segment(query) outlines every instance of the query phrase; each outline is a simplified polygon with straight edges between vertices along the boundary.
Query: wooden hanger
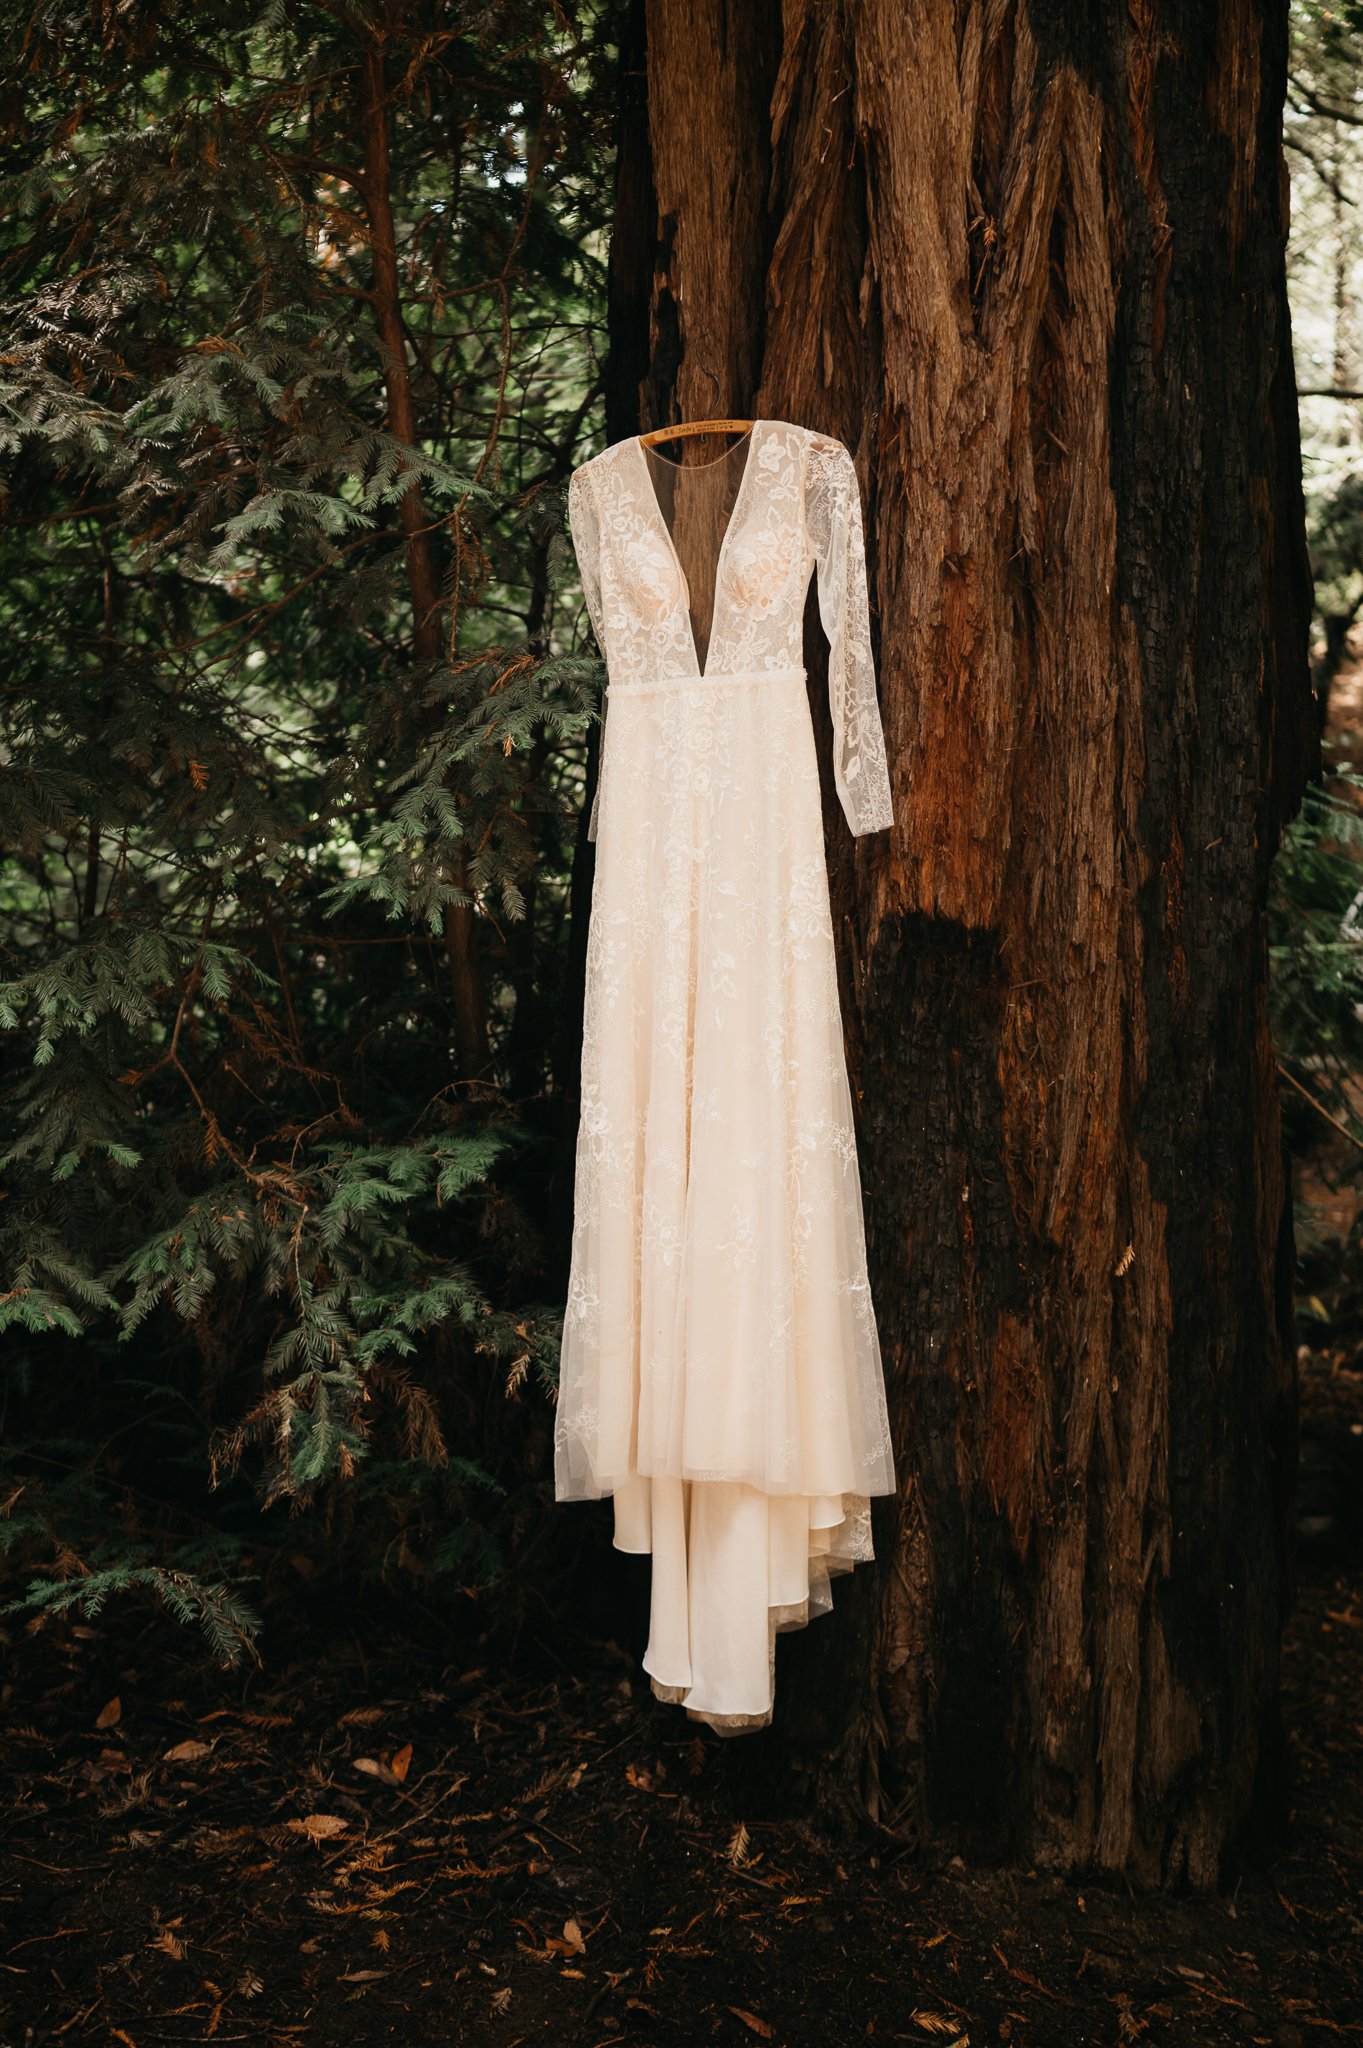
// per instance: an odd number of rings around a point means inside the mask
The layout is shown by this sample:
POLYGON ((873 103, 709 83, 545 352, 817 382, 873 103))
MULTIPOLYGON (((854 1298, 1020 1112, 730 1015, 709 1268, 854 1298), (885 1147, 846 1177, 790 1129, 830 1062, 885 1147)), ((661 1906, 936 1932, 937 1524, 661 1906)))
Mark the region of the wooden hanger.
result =
POLYGON ((734 419, 696 421, 676 424, 653 430, 638 437, 643 445, 650 446, 660 442, 692 435, 747 431, 755 426, 754 420, 734 419))

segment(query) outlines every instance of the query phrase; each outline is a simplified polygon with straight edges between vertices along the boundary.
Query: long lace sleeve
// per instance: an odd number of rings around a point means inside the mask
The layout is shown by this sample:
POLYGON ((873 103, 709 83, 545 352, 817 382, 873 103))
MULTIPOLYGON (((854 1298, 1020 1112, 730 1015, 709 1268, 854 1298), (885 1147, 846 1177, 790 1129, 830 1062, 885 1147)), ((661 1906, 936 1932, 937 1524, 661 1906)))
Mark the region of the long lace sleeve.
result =
POLYGON ((805 473, 805 524, 815 556, 820 617, 830 646, 828 687, 833 736, 833 769, 836 789, 853 837, 893 825, 893 810, 872 653, 860 487, 851 455, 841 441, 814 433, 807 445, 805 473))
MULTIPOLYGON (((570 474, 567 493, 569 528, 591 626, 603 658, 606 651, 604 620, 599 574, 600 533, 590 480, 582 467, 570 474)), ((596 840, 601 783, 599 772, 586 836, 592 841, 596 840)), ((603 696, 603 723, 605 701, 603 696)))

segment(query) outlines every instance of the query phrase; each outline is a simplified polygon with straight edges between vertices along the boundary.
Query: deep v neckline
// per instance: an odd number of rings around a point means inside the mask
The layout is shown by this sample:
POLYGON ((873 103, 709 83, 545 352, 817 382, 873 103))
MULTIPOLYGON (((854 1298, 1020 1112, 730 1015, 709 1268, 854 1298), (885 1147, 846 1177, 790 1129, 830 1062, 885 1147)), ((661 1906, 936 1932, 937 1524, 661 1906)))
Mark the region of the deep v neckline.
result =
MULTIPOLYGON (((748 434, 744 462, 737 489, 716 556, 710 625, 704 666, 700 661, 689 600, 689 582, 686 577, 654 483, 641 435, 631 437, 630 445, 636 452, 653 517, 661 531, 675 570, 682 595, 682 606, 693 667, 699 680, 707 680, 709 656, 716 639, 715 623, 722 585, 722 575, 730 538, 736 526, 751 471, 753 452, 763 421, 755 419, 748 434)), ((732 445, 715 462, 725 461, 735 451, 732 445)))

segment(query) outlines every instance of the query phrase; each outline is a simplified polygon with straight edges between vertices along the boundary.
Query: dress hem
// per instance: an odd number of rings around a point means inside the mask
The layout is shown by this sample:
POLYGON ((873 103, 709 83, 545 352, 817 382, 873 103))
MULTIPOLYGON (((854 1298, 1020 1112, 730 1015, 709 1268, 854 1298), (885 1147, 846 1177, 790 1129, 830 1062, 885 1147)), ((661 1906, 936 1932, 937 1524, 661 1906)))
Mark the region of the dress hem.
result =
POLYGON ((874 1560, 830 1555, 821 1560, 824 1567, 805 1602, 768 1608, 768 1661, 771 1697, 764 1711, 732 1712, 710 1710, 689 1701, 690 1684, 672 1684, 650 1672, 645 1657, 642 1668, 648 1673, 652 1694, 666 1704, 681 1706, 689 1719, 709 1726, 717 1735, 727 1738, 760 1731, 773 1723, 775 1704, 775 1635, 806 1627, 812 1620, 832 1611, 833 1602, 828 1582, 833 1578, 850 1574, 856 1563, 874 1560), (825 1597, 817 1599, 815 1586, 825 1597))
POLYGON ((725 1735, 753 1731, 768 1724, 775 1708, 775 1634, 803 1627, 833 1606, 830 1580, 874 1559, 869 1498, 853 1491, 813 1493, 777 1500, 743 1484, 689 1484, 668 1476, 654 1483, 636 1474, 630 1488, 617 1490, 613 1547, 625 1554, 653 1556, 649 1639, 641 1661, 655 1695, 725 1735))
POLYGON ((776 1500, 853 1494, 867 1498, 883 1498, 897 1493, 897 1481, 893 1470, 873 1481, 860 1477, 845 1477, 824 1482, 799 1478, 787 1484, 773 1484, 753 1472, 684 1467, 680 1471, 639 1469, 622 1472, 618 1476, 565 1490, 556 1482, 555 1503, 604 1500, 641 1479, 668 1479, 699 1483, 743 1484, 776 1500))

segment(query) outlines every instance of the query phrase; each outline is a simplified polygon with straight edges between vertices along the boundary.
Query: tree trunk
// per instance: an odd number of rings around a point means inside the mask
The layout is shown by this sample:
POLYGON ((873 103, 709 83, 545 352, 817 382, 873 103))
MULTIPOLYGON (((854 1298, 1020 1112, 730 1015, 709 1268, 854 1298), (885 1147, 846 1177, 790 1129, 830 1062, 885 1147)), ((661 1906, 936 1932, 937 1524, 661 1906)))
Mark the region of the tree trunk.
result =
MULTIPOLYGON (((829 861, 877 1311, 896 1435, 899 1497, 876 1502, 877 1562, 839 1582, 834 1614, 780 1640, 775 1728, 742 1744, 744 1773, 794 1769, 825 1809, 859 1809, 938 1850, 1209 1887, 1285 1815, 1277 1654, 1291 1595, 1296 1406, 1291 1215, 1268 1021, 1264 908, 1270 858, 1319 756, 1306 652, 1310 604, 1284 264, 1286 8, 1272 0, 1061 7, 1052 0, 786 0, 783 15, 744 0, 647 0, 649 127, 658 219, 642 423, 732 413, 791 418, 844 439, 862 476, 896 821, 891 833, 850 841, 826 779, 829 861)), ((811 703, 826 748, 825 669, 810 599, 811 703)))
MULTIPOLYGON (((361 185, 368 221, 373 277, 372 299, 384 360, 389 434, 410 447, 418 447, 419 438, 408 358, 392 207, 388 103, 382 40, 369 41, 364 52, 362 120, 365 162, 361 185)), ((485 1073, 489 1059, 486 1006, 472 899, 444 906, 444 930, 450 979, 453 1037, 460 1079, 471 1079, 485 1073)), ((415 480, 399 502, 406 572, 413 617, 413 650, 418 663, 432 666, 441 658, 440 594, 431 533, 419 485, 415 480)), ((469 892, 467 856, 461 840, 452 856, 451 879, 456 889, 469 892)))

